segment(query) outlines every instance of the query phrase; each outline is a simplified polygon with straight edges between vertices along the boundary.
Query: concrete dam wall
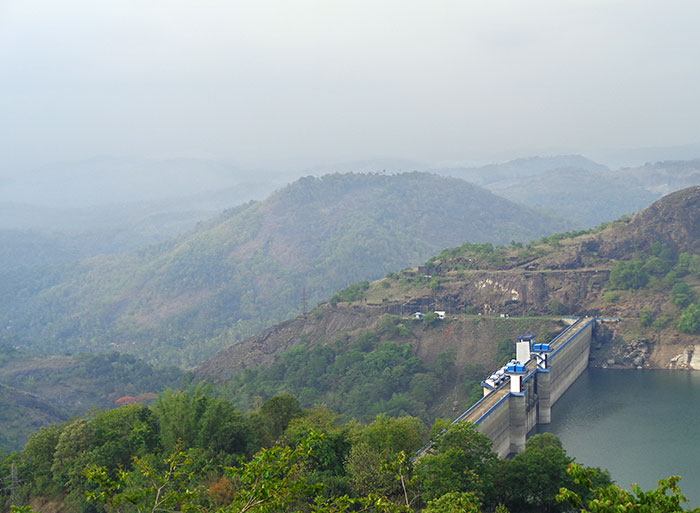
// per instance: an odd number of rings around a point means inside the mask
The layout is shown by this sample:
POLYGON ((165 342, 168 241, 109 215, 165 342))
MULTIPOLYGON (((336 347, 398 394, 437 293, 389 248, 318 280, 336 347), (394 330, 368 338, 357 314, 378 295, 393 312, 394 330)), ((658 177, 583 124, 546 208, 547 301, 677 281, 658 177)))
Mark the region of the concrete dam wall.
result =
MULTIPOLYGON (((551 423, 551 408, 588 366, 593 326, 599 320, 594 318, 568 319, 571 324, 556 337, 547 344, 534 344, 533 336, 520 337, 522 341, 517 344, 517 359, 512 361, 483 382, 484 397, 452 422, 473 422, 480 432, 491 438, 495 452, 501 457, 524 451, 527 435, 539 424, 551 423)), ((416 458, 430 450, 430 444, 417 453, 416 458)))

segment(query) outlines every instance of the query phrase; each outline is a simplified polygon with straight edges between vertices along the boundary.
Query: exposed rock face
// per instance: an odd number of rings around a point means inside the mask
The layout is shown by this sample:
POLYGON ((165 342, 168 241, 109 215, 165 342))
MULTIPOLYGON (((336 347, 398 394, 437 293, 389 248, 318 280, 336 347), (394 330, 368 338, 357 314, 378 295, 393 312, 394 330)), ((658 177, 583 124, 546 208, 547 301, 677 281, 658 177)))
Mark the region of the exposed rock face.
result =
POLYGON ((700 186, 694 186, 671 194, 654 203, 649 207, 635 215, 623 231, 601 234, 600 241, 599 254, 604 257, 625 258, 638 249, 648 249, 655 242, 662 242, 678 252, 700 253, 700 217, 698 213, 700 209, 700 186))
POLYGON ((671 359, 668 364, 667 367, 671 369, 694 370, 700 370, 700 344, 695 344, 697 345, 685 347, 682 352, 671 359))
POLYGON ((609 271, 602 269, 581 269, 579 270, 555 270, 523 271, 516 270, 496 271, 475 271, 466 276, 460 284, 447 284, 443 290, 438 291, 429 296, 415 297, 403 305, 395 305, 387 309, 392 313, 406 313, 410 310, 418 311, 426 306, 439 308, 451 313, 464 313, 466 308, 470 307, 481 313, 490 314, 506 313, 510 315, 543 314, 549 313, 550 301, 555 300, 562 305, 563 310, 555 313, 560 314, 568 313, 575 314, 589 313, 585 306, 587 298, 599 295, 609 277, 609 271))
POLYGON ((650 367, 649 360, 654 344, 649 340, 645 339, 618 346, 615 350, 612 357, 606 360, 604 367, 633 368, 646 368, 650 367))

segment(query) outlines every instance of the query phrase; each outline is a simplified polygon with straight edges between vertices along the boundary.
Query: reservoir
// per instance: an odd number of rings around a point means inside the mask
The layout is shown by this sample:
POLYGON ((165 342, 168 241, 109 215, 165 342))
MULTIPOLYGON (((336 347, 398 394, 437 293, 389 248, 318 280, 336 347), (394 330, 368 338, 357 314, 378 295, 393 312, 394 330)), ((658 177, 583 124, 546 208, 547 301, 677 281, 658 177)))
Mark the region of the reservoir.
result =
POLYGON ((552 424, 537 427, 539 432, 551 432, 560 438, 567 453, 579 463, 608 469, 616 483, 624 489, 631 490, 630 483, 636 482, 645 490, 657 487, 658 480, 673 475, 681 475, 680 487, 694 508, 700 505, 700 372, 649 370, 609 370, 588 368, 552 408, 552 424))

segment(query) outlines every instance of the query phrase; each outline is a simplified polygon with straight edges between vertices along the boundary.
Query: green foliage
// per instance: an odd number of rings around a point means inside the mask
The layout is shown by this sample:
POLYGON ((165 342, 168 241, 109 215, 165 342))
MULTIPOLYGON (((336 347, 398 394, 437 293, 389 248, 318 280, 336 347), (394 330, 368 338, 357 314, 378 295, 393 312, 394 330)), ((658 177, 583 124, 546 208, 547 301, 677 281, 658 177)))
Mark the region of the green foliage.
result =
POLYGON ((489 269, 496 268, 503 264, 506 253, 508 249, 503 246, 495 247, 490 243, 471 243, 467 242, 458 247, 445 249, 436 257, 426 262, 427 266, 433 265, 436 261, 441 261, 441 267, 452 270, 473 269, 480 269, 484 268, 489 269))
POLYGON ((685 282, 678 282, 671 288, 670 295, 671 301, 678 306, 684 308, 691 304, 697 299, 697 295, 693 289, 685 282))
POLYGON ((338 302, 345 302, 360 301, 366 297, 366 292, 369 288, 369 281, 364 281, 362 282, 353 284, 333 295, 330 301, 332 305, 336 306, 338 302))
MULTIPOLYGON (((294 393, 304 408, 323 403, 356 419, 368 421, 383 412, 393 416, 413 415, 428 420, 427 410, 434 403, 438 391, 450 374, 446 371, 452 363, 445 357, 440 357, 433 368, 417 358, 411 345, 379 340, 377 333, 368 331, 347 342, 340 340, 331 345, 300 346, 282 354, 278 360, 270 366, 246 371, 235 376, 227 385, 227 395, 243 409, 251 408, 258 397, 267 398, 283 393, 294 393)), ((403 337, 407 328, 388 315, 377 327, 390 338, 403 337)))
POLYGON ((314 513, 341 513, 355 511, 373 511, 377 513, 410 513, 410 509, 396 505, 384 497, 374 494, 361 497, 350 497, 346 495, 323 498, 324 483, 313 483, 307 472, 308 464, 322 435, 311 433, 295 447, 279 446, 261 450, 248 461, 239 466, 224 468, 225 482, 230 483, 229 490, 220 497, 221 506, 217 508, 208 499, 207 494, 193 469, 192 461, 184 451, 177 451, 164 460, 165 466, 159 467, 137 458, 134 472, 119 471, 117 479, 110 478, 110 470, 104 467, 91 467, 85 472, 95 489, 88 492, 88 498, 91 503, 101 504, 118 513, 137 513, 178 511, 184 513, 243 513, 248 512, 271 513, 302 510, 314 513))
POLYGON ((610 277, 610 282, 612 286, 622 289, 639 289, 644 287, 649 281, 649 277, 648 272, 644 269, 642 260, 634 260, 632 261, 624 261, 618 262, 611 272, 610 277))
MULTIPOLYGON (((465 369, 463 381, 467 396, 466 408, 467 408, 474 404, 483 397, 483 390, 481 386, 481 382, 486 375, 486 371, 483 365, 475 364, 468 364, 465 369)), ((509 346, 512 346, 512 342, 509 346)))
POLYGON ((423 316, 422 321, 425 327, 430 327, 436 325, 440 320, 439 316, 437 313, 433 312, 428 312, 423 316))
POLYGON ((659 488, 645 492, 637 485, 633 485, 633 492, 629 492, 616 485, 599 486, 594 482, 595 470, 587 469, 573 462, 568 469, 576 484, 580 485, 593 496, 589 499, 583 498, 580 494, 564 487, 557 497, 558 501, 569 504, 574 508, 582 513, 630 513, 634 512, 655 513, 680 513, 686 511, 692 513, 700 513, 700 507, 689 510, 684 509, 683 505, 687 502, 678 485, 681 477, 677 476, 659 480, 659 488))
POLYGON ((673 319, 672 315, 666 312, 662 312, 657 315, 652 324, 653 327, 662 329, 669 326, 673 319))
POLYGON ((411 454, 421 446, 425 429, 421 422, 414 418, 407 417, 399 418, 392 418, 380 414, 375 420, 364 428, 357 431, 353 437, 353 444, 347 459, 346 468, 352 489, 356 494, 363 495, 373 492, 392 497, 398 497, 403 495, 401 483, 396 477, 396 472, 390 465, 401 454, 411 454))
POLYGON ((434 452, 420 457, 420 467, 415 471, 421 483, 424 501, 431 501, 451 492, 473 492, 481 499, 491 494, 490 488, 492 480, 492 472, 498 459, 492 448, 491 439, 476 431, 473 425, 461 422, 453 425, 433 444, 434 452))
POLYGON ((639 313, 640 315, 640 319, 642 326, 647 327, 651 326, 654 321, 655 317, 653 310, 650 307, 646 306, 641 309, 639 313))
POLYGON ((499 342, 498 346, 497 359, 498 365, 503 365, 516 356, 515 351, 515 341, 509 338, 504 338, 499 342))
POLYGON ((557 315, 564 315, 568 313, 568 308, 560 301, 553 298, 548 301, 547 308, 552 314, 557 315))
POLYGON ((613 291, 607 291, 603 293, 602 298, 603 301, 612 303, 617 302, 619 301, 621 296, 620 296, 619 292, 613 291))
POLYGON ((498 481, 499 497, 501 501, 513 511, 530 511, 537 512, 560 511, 555 499, 562 485, 570 486, 574 484, 565 471, 572 459, 567 456, 559 440, 553 435, 546 433, 535 435, 527 441, 525 451, 516 455, 513 459, 502 463, 498 481))
MULTIPOLYGON (((378 513, 461 512, 492 511, 521 513, 568 511, 567 505, 552 500, 560 488, 562 497, 589 511, 627 511, 622 504, 640 504, 629 511, 680 511, 683 500, 675 478, 662 482, 662 491, 626 493, 611 485, 609 475, 596 469, 582 469, 584 481, 564 471, 571 461, 554 435, 536 435, 528 440, 525 451, 511 460, 499 460, 492 451, 490 440, 469 424, 440 421, 433 426, 435 440, 432 453, 423 455, 414 466, 407 456, 423 445, 425 428, 418 418, 380 415, 368 425, 340 424, 340 416, 323 406, 300 412, 294 396, 277 396, 242 421, 253 430, 253 438, 261 439, 275 431, 285 430, 266 448, 226 458, 228 448, 217 434, 224 432, 236 438, 235 429, 225 428, 231 405, 226 406, 205 387, 178 395, 170 391, 156 407, 132 405, 45 429, 33 436, 24 451, 0 460, 0 477, 6 478, 9 461, 17 464, 21 486, 16 495, 23 505, 38 498, 62 501, 65 511, 132 513, 176 512, 187 513, 224 513, 296 511, 327 513, 374 512, 378 513), (199 446, 187 448, 182 441, 167 449, 160 445, 161 422, 171 426, 175 420, 202 425, 206 436, 182 433, 199 446), (221 426, 207 419, 207 414, 222 418, 221 426), (629 502, 607 502, 615 497, 629 502), (619 509, 597 509, 614 505, 619 509)), ((34 513, 29 506, 14 505, 14 513, 34 513)))
POLYGON ((481 509, 481 503, 477 495, 472 492, 449 492, 436 499, 430 500, 422 513, 479 513, 481 509))
POLYGON ((172 451, 180 445, 186 449, 197 447, 206 449, 215 454, 220 452, 233 453, 244 453, 253 439, 247 419, 227 401, 213 396, 211 388, 201 385, 194 389, 187 391, 168 390, 160 396, 154 410, 159 417, 161 441, 166 451, 172 451))
POLYGON ((376 329, 378 334, 388 338, 407 338, 411 333, 411 328, 405 323, 403 321, 401 317, 384 314, 380 320, 376 329))
POLYGON ((134 356, 112 352, 102 354, 50 357, 39 357, 13 350, 3 352, 4 358, 0 357, 0 407, 0 418, 3 428, 0 432, 0 447, 17 450, 25 444, 31 432, 50 422, 62 422, 75 415, 83 415, 90 407, 112 408, 119 397, 130 396, 134 400, 146 401, 149 396, 155 398, 155 393, 167 387, 179 386, 184 372, 175 368, 156 368, 134 356), (4 389, 1 383, 11 384, 12 389, 4 389), (25 392, 41 397, 42 401, 25 392))
POLYGON ((678 328, 680 332, 691 334, 700 334, 700 303, 689 305, 682 313, 678 323, 678 328))
POLYGON ((689 275, 700 278, 700 255, 685 253, 681 253, 678 257, 678 262, 674 269, 682 276, 689 275))
POLYGON ((130 471, 102 466, 91 466, 86 468, 84 472, 86 478, 92 486, 86 493, 88 503, 105 505, 112 511, 119 513, 143 513, 161 511, 181 511, 185 513, 193 513, 201 511, 201 487, 196 485, 195 465, 186 452, 178 449, 164 460, 162 467, 142 458, 134 457, 134 470, 130 471))
POLYGON ((268 447, 274 444, 275 442, 287 428, 292 420, 302 415, 302 411, 300 407, 299 400, 291 394, 283 393, 270 398, 262 404, 258 412, 251 416, 251 420, 256 427, 260 437, 262 445, 268 447))

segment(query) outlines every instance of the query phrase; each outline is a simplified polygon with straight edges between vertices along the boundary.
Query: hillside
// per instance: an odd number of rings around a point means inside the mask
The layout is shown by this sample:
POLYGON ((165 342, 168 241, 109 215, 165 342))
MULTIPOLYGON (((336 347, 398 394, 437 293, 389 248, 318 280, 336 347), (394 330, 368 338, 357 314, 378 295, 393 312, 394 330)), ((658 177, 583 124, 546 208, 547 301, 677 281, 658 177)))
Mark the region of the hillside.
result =
POLYGON ((51 424, 68 420, 68 415, 57 409, 47 401, 33 394, 0 383, 0 424, 3 428, 0 432, 0 449, 19 450, 25 443, 30 434, 37 431, 42 427, 51 424))
POLYGON ((183 372, 176 368, 155 368, 133 356, 114 353, 91 355, 86 354, 70 356, 65 355, 45 357, 22 353, 6 341, 0 343, 0 449, 16 450, 22 447, 30 434, 37 431, 40 427, 67 420, 95 408, 106 409, 132 402, 151 402, 163 389, 178 387, 182 384, 183 372))
POLYGON ((277 188, 277 184, 270 182, 245 182, 235 186, 210 192, 181 196, 176 198, 80 207, 46 206, 0 201, 0 268, 5 270, 38 266, 56 265, 102 254, 124 253, 153 244, 165 241, 195 228, 198 223, 212 218, 231 206, 265 198, 277 188))
MULTIPOLYGON (((419 400, 421 389, 413 390, 414 373, 406 362, 398 364, 406 375, 384 390, 384 407, 421 416, 448 414, 451 407, 463 406, 475 382, 512 352, 512 339, 522 332, 537 332, 543 340, 559 328, 553 315, 587 315, 622 318, 619 324, 596 330, 592 358, 593 366, 700 369, 700 305, 700 187, 694 187, 666 196, 638 214, 586 232, 551 235, 534 244, 495 248, 489 244, 468 243, 444 251, 421 267, 393 273, 380 280, 337 293, 330 304, 324 304, 306 316, 293 319, 222 351, 195 369, 196 378, 228 384, 232 398, 245 398, 254 392, 265 400, 267 393, 286 391, 305 397, 312 381, 329 395, 309 395, 345 412, 336 392, 337 384, 351 379, 348 375, 326 376, 342 359, 374 361, 387 351, 387 344, 408 345, 410 354, 425 366, 414 371, 428 376, 441 354, 450 354, 450 380, 428 379, 430 393, 419 400), (447 319, 414 320, 411 313, 446 310, 447 319), (393 393, 405 395, 397 404, 391 403, 393 393), (370 333, 372 342, 360 344, 370 333), (314 367, 317 359, 325 364, 314 367)), ((374 391, 386 377, 381 373, 360 386, 374 391)))
POLYGON ((125 255, 101 256, 56 268, 0 274, 0 321, 14 333, 21 345, 54 354, 65 351, 114 350, 134 353, 151 361, 189 365, 200 362, 216 350, 301 311, 304 298, 309 305, 329 296, 337 289, 359 280, 374 279, 396 269, 416 264, 443 248, 468 240, 498 243, 535 238, 564 226, 561 221, 510 202, 463 181, 421 173, 395 175, 330 175, 319 178, 304 178, 270 196, 267 200, 234 208, 176 239, 125 255))

